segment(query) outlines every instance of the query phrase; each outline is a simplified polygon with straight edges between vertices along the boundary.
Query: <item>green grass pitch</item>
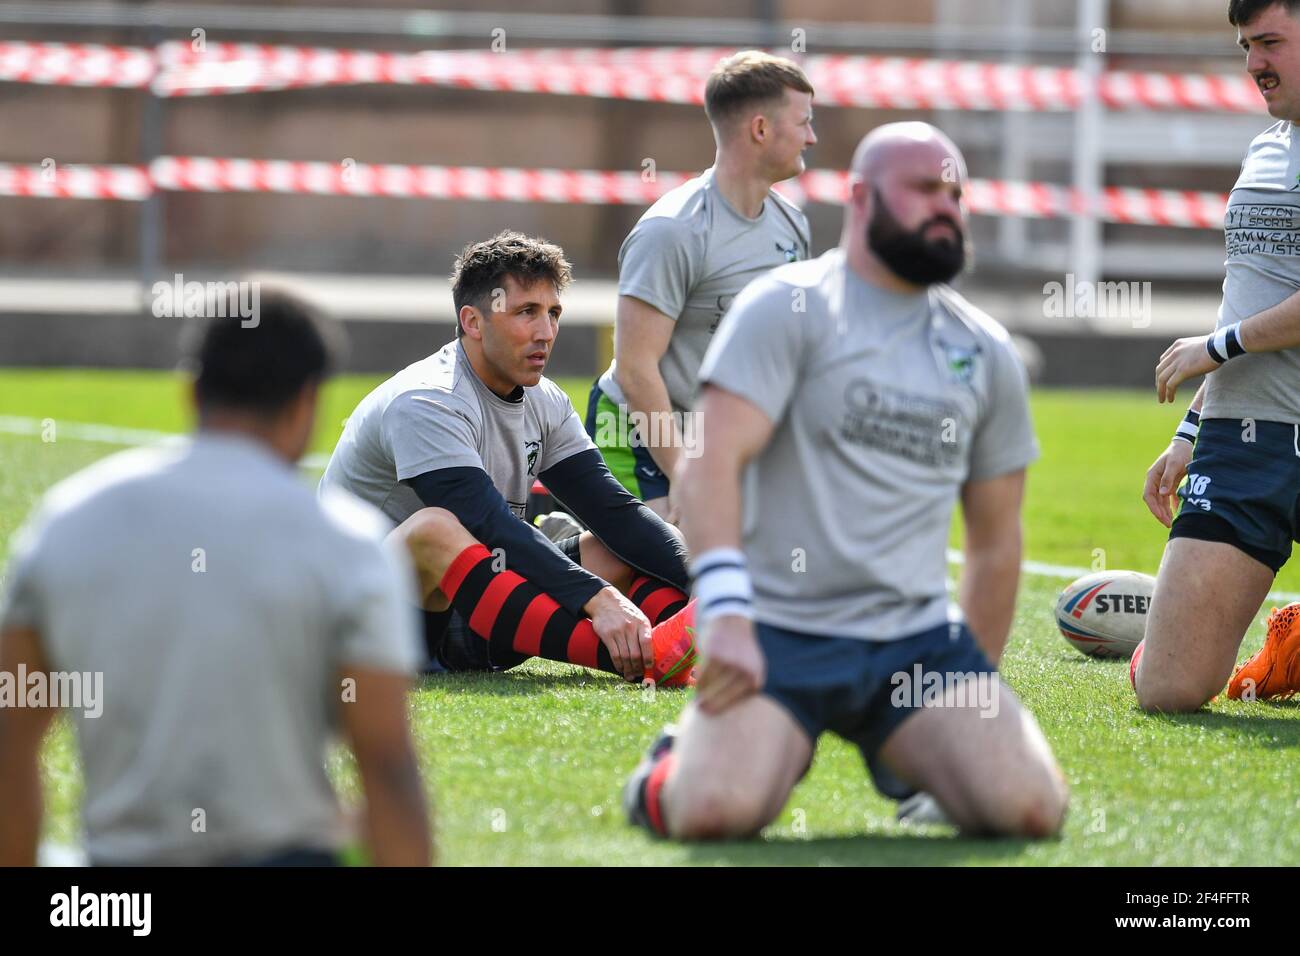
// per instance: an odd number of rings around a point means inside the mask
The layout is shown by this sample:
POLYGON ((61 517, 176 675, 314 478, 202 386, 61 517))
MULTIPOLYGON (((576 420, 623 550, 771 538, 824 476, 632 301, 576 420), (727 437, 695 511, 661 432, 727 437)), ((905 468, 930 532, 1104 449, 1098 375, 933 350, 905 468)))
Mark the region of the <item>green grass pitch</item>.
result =
MULTIPOLYGON (((1087 660, 1065 644, 1053 627, 1051 607, 1064 579, 1026 574, 1003 672, 1044 728, 1072 787, 1071 813, 1061 840, 1037 843, 962 839, 945 828, 908 829, 893 823, 893 804, 874 793, 856 752, 837 738, 823 738, 810 775, 797 787, 784 814, 755 842, 690 847, 652 840, 625 824, 618 804, 621 784, 660 725, 673 719, 686 698, 679 692, 652 693, 565 665, 533 662, 507 675, 428 678, 410 702, 416 737, 433 799, 442 862, 453 864, 1056 864, 1089 865, 1300 863, 1300 787, 1296 784, 1295 749, 1300 743, 1300 708, 1292 704, 1216 702, 1198 715, 1166 718, 1141 716, 1128 685, 1126 663, 1087 660)), ((1043 456, 1031 471, 1026 512, 1026 557, 1039 562, 1155 571, 1166 537, 1139 500, 1144 471, 1170 436, 1181 413, 1141 393, 1039 391, 1032 400, 1043 456)), ((188 427, 178 380, 163 372, 0 371, 0 537, 6 541, 47 486, 117 448, 58 434, 58 427, 83 422, 175 433, 188 427), (15 419, 55 421, 56 441, 15 433, 15 419)), ((61 722, 46 748, 47 838, 62 845, 76 843, 80 779, 70 733, 61 722)), ((328 453, 343 420, 377 377, 349 376, 332 384, 325 397, 314 450, 328 453)), ((350 758, 340 752, 330 770, 345 792, 356 793, 350 758)), ((1276 588, 1300 593, 1300 566, 1281 573, 1276 588)), ((1263 638, 1262 615, 1247 637, 1243 655, 1258 648, 1263 638)), ((562 382, 581 409, 588 382, 562 382)))

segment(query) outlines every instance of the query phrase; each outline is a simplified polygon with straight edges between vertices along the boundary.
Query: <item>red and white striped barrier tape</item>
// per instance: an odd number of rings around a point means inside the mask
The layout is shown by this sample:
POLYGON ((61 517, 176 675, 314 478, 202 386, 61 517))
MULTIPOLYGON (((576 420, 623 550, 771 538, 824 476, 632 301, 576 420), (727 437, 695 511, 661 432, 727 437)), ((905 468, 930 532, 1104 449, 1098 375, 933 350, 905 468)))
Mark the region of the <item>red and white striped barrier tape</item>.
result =
MULTIPOLYGON (((647 205, 695 174, 663 171, 651 179, 639 172, 394 165, 184 157, 160 157, 147 169, 131 166, 23 166, 0 163, 0 195, 137 200, 145 199, 155 190, 185 192, 237 192, 500 201, 647 205)), ((1105 222, 1209 229, 1222 228, 1227 196, 1218 193, 1109 187, 1102 191, 1094 213, 1105 222)), ((1087 199, 1071 188, 1042 183, 971 180, 966 183, 966 201, 972 214, 1043 218, 1066 217, 1087 211, 1087 199)), ((841 203, 846 193, 847 174, 839 171, 813 171, 776 187, 795 202, 841 203)))
MULTIPOLYGON (((159 96, 193 96, 353 84, 420 84, 446 87, 696 104, 702 101, 704 78, 718 58, 732 51, 722 48, 547 49, 537 50, 388 52, 213 42, 197 52, 190 43, 170 41, 155 49, 19 42, 0 43, 0 81, 87 86, 149 87, 159 96)), ((812 55, 802 61, 817 91, 818 104, 889 109, 1068 111, 1077 108, 1086 94, 1085 78, 1075 69, 980 62, 851 55, 812 55)), ((1112 71, 1101 74, 1096 94, 1108 109, 1260 112, 1264 100, 1247 75, 1182 74, 1112 71)))
POLYGON ((636 172, 358 164, 179 157, 162 157, 151 166, 152 179, 158 189, 186 191, 303 193, 334 195, 411 197, 445 199, 647 205, 694 174, 664 173, 649 181, 636 172))
POLYGON ((100 166, 47 164, 30 166, 0 163, 0 196, 19 196, 56 198, 142 200, 147 199, 155 190, 149 170, 136 166, 100 166))
MULTIPOLYGON (((1210 192, 1104 187, 1093 210, 1098 219, 1112 223, 1212 229, 1222 229, 1228 198, 1226 194, 1210 192)), ((964 195, 969 211, 974 214, 1031 218, 1064 218, 1088 211, 1089 203, 1086 196, 1073 188, 1038 182, 1014 182, 972 179, 965 183, 964 195)), ((796 186, 809 200, 833 204, 843 203, 847 187, 847 173, 834 171, 810 171, 799 179, 796 186)))
MULTIPOLYGON (((286 47, 219 45, 199 54, 181 43, 162 55, 168 67, 154 84, 156 93, 171 96, 250 92, 297 87, 365 83, 417 84, 499 91, 543 93, 690 104, 702 103, 704 79, 726 49, 663 48, 646 50, 429 51, 411 54, 286 47)), ((1076 69, 873 56, 818 55, 805 58, 803 65, 817 90, 818 104, 889 109, 1069 111, 1083 102, 1085 83, 1076 69)), ((1262 97, 1247 76, 1116 72, 1102 74, 1096 94, 1110 109, 1208 110, 1257 113, 1263 105, 1262 97)))
POLYGON ((146 86, 155 78, 157 57, 153 49, 81 44, 43 43, 0 41, 0 81, 36 84, 138 88, 146 86))

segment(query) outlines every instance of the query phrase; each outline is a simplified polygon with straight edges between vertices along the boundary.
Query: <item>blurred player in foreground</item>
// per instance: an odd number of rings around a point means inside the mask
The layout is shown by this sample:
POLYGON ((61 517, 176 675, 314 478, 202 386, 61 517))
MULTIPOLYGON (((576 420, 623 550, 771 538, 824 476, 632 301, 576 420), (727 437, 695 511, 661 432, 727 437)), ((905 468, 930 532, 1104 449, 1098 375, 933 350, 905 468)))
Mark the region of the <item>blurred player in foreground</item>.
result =
POLYGON ((290 300, 264 294, 254 326, 235 318, 211 319, 192 354, 198 431, 192 440, 117 454, 56 485, 46 496, 16 543, 0 625, 0 675, 39 675, 53 688, 60 675, 79 676, 83 700, 8 701, 0 710, 0 865, 33 864, 43 811, 37 753, 58 704, 73 717, 85 780, 82 813, 88 857, 96 865, 328 865, 351 839, 324 766, 327 746, 341 727, 355 754, 365 800, 362 839, 372 863, 425 866, 432 856, 426 802, 407 726, 406 693, 419 658, 409 563, 403 553, 382 543, 389 526, 381 514, 346 494, 315 498, 293 468, 310 440, 320 385, 333 361, 328 330, 290 300), (102 700, 88 711, 83 691, 93 683, 102 687, 102 700))
POLYGON ((1292 240, 1300 219, 1300 140, 1293 124, 1300 119, 1300 1, 1232 0, 1228 10, 1250 73, 1276 122, 1252 141, 1230 197, 1226 217, 1226 275, 1217 327, 1213 334, 1179 339, 1165 352, 1157 368, 1157 400, 1173 402, 1178 385, 1199 374, 1207 375, 1174 439, 1147 473, 1143 497, 1152 513, 1171 530, 1154 591, 1144 639, 1135 652, 1130 672, 1141 708, 1154 712, 1196 711, 1227 685, 1232 699, 1286 697, 1300 691, 1300 604, 1272 610, 1263 649, 1233 672, 1242 641, 1300 533, 1300 293, 1300 249, 1292 240), (1170 504, 1176 490, 1183 503, 1175 518, 1170 504))
POLYGON ((1006 331, 947 287, 965 261, 964 161, 948 138, 926 123, 881 126, 855 152, 841 245, 815 260, 782 267, 749 285, 729 311, 701 369, 704 455, 687 461, 677 475, 702 635, 697 692, 680 725, 661 736, 625 788, 629 817, 654 832, 688 840, 754 835, 777 816, 811 761, 817 738, 829 729, 858 746, 881 792, 898 799, 923 789, 962 830, 1039 837, 1057 833, 1066 809, 1066 784, 1037 725, 995 673, 1012 622, 1021 553, 1020 507, 1026 466, 1038 453, 1028 411, 1025 374, 1006 331), (946 597, 946 549, 952 511, 961 500, 966 545, 958 611, 946 597))
POLYGON ((698 438, 682 417, 694 407, 699 366, 727 307, 746 284, 771 268, 810 257, 810 231, 803 213, 771 187, 804 171, 803 151, 817 142, 812 127, 813 88, 803 71, 791 61, 756 51, 743 51, 721 61, 711 73, 705 88, 705 108, 717 145, 715 164, 700 176, 666 193, 644 213, 621 247, 614 362, 592 386, 585 425, 615 476, 657 513, 675 523, 669 481, 684 451, 698 438))
POLYGON ((451 279, 458 320, 457 339, 378 386, 354 410, 325 471, 320 488, 344 487, 383 510, 399 526, 392 534, 406 545, 419 573, 428 654, 448 671, 501 670, 538 656, 674 686, 690 683, 694 656, 685 549, 677 533, 615 481, 585 432, 565 392, 542 375, 558 333, 562 293, 572 273, 560 247, 508 231, 462 250, 451 279), (523 519, 529 492, 536 477, 591 530, 554 544, 523 519))

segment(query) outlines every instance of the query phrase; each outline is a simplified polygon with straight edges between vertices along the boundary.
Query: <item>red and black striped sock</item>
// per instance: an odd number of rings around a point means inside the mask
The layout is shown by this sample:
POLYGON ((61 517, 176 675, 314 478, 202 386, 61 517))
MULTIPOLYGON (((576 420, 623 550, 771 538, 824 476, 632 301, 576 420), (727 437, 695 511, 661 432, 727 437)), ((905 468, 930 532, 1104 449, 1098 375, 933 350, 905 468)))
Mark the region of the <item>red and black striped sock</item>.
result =
POLYGON ((639 576, 631 584, 627 596, 646 616, 652 627, 669 618, 683 609, 689 601, 689 596, 673 586, 647 576, 639 576))
POLYGON ((668 836, 667 824, 664 813, 662 789, 664 784, 675 766, 676 758, 672 752, 665 752, 656 762, 646 781, 645 787, 642 795, 648 824, 651 830, 659 836, 668 836))
POLYGON ((503 660, 505 651, 579 665, 618 674, 607 650, 596 635, 589 618, 577 617, 561 607, 555 600, 514 571, 493 569, 493 555, 484 545, 476 543, 466 549, 455 558, 442 578, 440 588, 465 620, 471 632, 488 641, 490 650, 495 650, 503 660))

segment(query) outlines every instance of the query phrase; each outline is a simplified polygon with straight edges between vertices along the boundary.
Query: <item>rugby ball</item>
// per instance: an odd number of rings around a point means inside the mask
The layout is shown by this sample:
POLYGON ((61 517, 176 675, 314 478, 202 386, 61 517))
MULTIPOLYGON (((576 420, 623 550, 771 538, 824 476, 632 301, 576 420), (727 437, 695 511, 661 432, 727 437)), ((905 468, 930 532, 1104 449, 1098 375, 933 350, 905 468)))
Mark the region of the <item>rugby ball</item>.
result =
POLYGON ((1095 657, 1129 659, 1144 636, 1146 619, 1155 582, 1152 576, 1130 571, 1116 570, 1099 572, 1081 577, 1066 587, 1057 600, 1056 609, 1057 626, 1065 640, 1084 654, 1095 657))

